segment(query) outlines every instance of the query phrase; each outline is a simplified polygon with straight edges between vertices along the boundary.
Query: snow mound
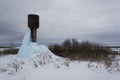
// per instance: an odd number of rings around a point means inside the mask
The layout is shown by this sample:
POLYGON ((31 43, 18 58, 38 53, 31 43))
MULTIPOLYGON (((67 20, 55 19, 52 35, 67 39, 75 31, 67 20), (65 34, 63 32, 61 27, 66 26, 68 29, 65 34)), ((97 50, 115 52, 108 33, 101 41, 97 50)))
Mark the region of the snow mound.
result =
POLYGON ((7 72, 9 74, 14 74, 14 73, 19 71, 22 70, 33 70, 34 68, 41 67, 50 66, 48 67, 52 66, 51 67, 59 68, 65 66, 67 66, 68 68, 69 64, 69 60, 65 58, 60 57, 55 55, 44 45, 39 45, 38 47, 37 43, 33 43, 31 41, 28 45, 28 42, 26 46, 25 44, 21 46, 19 51, 17 55, 2 56, 0 59, 2 62, 3 60, 3 64, 1 61, 0 66, 0 73, 3 72, 7 72))
POLYGON ((42 54, 37 54, 30 57, 26 59, 27 58, 23 59, 25 58, 15 58, 17 57, 16 55, 2 56, 0 59, 1 60, 4 62, 2 63, 1 61, 0 65, 0 73, 4 73, 3 72, 10 74, 14 74, 16 72, 29 70, 27 71, 32 70, 39 67, 40 69, 40 67, 43 68, 47 66, 56 68, 56 69, 62 67, 68 67, 69 65, 69 60, 64 58, 53 55, 50 55, 53 53, 44 53, 42 54))
POLYGON ((44 45, 39 45, 35 42, 31 42, 31 41, 30 35, 31 36, 30 32, 31 34, 30 29, 25 35, 24 39, 23 39, 21 47, 20 47, 17 55, 13 56, 12 55, 1 57, 3 58, 0 58, 3 63, 0 64, 0 72, 8 72, 9 74, 13 74, 13 73, 18 71, 21 70, 29 70, 34 69, 33 67, 37 68, 38 67, 43 67, 47 65, 48 64, 52 64, 50 65, 56 68, 58 68, 64 65, 64 66, 68 66, 69 60, 64 58, 59 57, 55 55, 44 45))

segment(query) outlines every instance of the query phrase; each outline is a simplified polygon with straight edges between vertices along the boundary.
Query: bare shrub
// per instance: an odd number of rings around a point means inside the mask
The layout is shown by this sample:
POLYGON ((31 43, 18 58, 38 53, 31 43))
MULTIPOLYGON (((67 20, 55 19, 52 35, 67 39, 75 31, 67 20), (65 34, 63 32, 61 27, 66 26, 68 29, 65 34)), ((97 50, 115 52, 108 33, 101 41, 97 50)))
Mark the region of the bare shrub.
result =
MULTIPOLYGON (((62 44, 63 45, 59 45, 57 44, 49 46, 49 49, 55 54, 59 56, 69 58, 71 60, 76 60, 85 61, 89 61, 90 63, 95 62, 104 64, 105 66, 109 68, 113 66, 114 64, 115 66, 114 62, 116 57, 116 55, 120 55, 116 52, 114 52, 108 48, 106 48, 106 47, 96 43, 92 43, 88 41, 84 41, 80 43, 81 42, 79 42, 75 39, 69 39, 65 40, 62 44)), ((116 66, 118 67, 117 64, 116 66)))

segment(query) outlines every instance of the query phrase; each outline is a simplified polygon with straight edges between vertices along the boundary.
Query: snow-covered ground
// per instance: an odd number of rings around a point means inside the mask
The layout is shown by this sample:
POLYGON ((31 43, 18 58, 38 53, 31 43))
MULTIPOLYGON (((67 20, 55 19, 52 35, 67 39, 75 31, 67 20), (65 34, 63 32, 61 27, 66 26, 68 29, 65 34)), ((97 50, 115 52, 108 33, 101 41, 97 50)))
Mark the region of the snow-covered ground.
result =
MULTIPOLYGON (((99 66, 99 68, 91 67, 90 69, 88 66, 89 62, 79 61, 81 62, 75 61, 70 61, 67 59, 62 58, 57 56, 55 57, 54 55, 54 57, 47 53, 48 54, 44 54, 36 55, 34 56, 29 59, 24 59, 22 60, 18 59, 17 61, 16 56, 17 55, 13 55, 1 56, 0 59, 0 80, 120 80, 120 72, 115 72, 113 71, 112 73, 108 72, 109 71, 105 69, 104 65, 99 66)), ((95 63, 91 64, 93 65, 97 64, 95 63)))

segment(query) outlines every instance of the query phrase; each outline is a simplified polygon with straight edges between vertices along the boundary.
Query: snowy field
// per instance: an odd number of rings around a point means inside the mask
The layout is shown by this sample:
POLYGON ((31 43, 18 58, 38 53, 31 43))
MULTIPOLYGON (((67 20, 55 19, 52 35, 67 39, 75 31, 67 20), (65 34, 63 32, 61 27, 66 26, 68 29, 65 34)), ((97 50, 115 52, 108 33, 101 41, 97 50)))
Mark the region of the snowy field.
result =
MULTIPOLYGON (((38 55, 26 60, 16 60, 16 55, 1 56, 0 59, 0 80, 120 80, 120 74, 119 70, 117 73, 116 71, 108 72, 109 71, 105 69, 104 65, 101 64, 98 68, 93 67, 89 68, 88 66, 89 62, 79 61, 81 62, 75 61, 70 61, 66 59, 58 57, 52 56, 48 54, 44 54, 42 55, 38 55)), ((95 63, 93 63, 92 66, 97 64, 95 63)))

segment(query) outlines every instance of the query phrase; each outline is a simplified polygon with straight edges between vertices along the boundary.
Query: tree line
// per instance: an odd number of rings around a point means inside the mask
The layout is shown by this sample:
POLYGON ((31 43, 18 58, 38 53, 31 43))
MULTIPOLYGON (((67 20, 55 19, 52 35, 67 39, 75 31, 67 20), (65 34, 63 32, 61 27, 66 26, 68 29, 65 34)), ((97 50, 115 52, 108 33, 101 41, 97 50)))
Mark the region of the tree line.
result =
POLYGON ((50 45, 49 48, 54 54, 62 57, 66 57, 74 60, 78 59, 76 60, 80 59, 78 60, 89 60, 89 59, 94 61, 95 60, 104 59, 109 58, 109 55, 113 55, 118 53, 114 52, 108 48, 106 48, 106 47, 96 43, 94 43, 87 41, 80 42, 76 39, 66 39, 61 45, 59 44, 50 45))

